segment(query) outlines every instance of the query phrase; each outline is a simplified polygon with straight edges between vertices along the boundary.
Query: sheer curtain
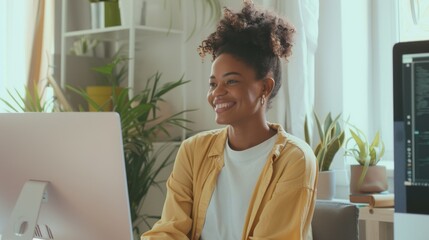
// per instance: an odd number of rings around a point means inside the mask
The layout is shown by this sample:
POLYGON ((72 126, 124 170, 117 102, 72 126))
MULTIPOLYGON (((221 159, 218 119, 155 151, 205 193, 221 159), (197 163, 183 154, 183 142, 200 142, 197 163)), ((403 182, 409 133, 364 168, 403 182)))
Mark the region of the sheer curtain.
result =
POLYGON ((269 111, 269 117, 271 121, 283 123, 289 132, 300 138, 304 139, 304 124, 305 116, 309 115, 309 130, 313 129, 312 116, 314 101, 314 84, 315 53, 317 48, 318 32, 319 4, 319 0, 263 0, 262 5, 273 9, 280 14, 284 16, 293 23, 296 29, 295 42, 292 55, 288 62, 283 66, 283 84, 272 110, 269 111))
MULTIPOLYGON (((29 81, 33 81, 37 82, 45 77, 48 72, 48 59, 50 55, 53 44, 53 8, 54 0, 16 0, 12 1, 0 1, 0 30, 3 36, 0 40, 0 78, 0 97, 11 103, 12 98, 8 95, 7 90, 13 92, 17 91, 20 95, 24 95, 25 87, 29 81), (40 53, 33 51, 38 49, 40 53), (39 29, 35 27, 39 25, 39 29), (36 36, 38 40, 35 42, 36 36)), ((5 112, 9 110, 4 103, 0 100, 0 112, 5 112)))
MULTIPOLYGON (((27 4, 28 0, 17 0, 13 1, 0 1, 0 30, 2 33, 0 40, 0 65, 0 97, 9 101, 11 100, 6 90, 14 91, 14 88, 22 94, 24 90, 24 86, 28 77, 28 70, 29 49, 28 40, 30 32, 28 28, 30 15, 31 6, 27 4)), ((0 101, 0 111, 5 112, 6 108, 4 103, 0 101)))

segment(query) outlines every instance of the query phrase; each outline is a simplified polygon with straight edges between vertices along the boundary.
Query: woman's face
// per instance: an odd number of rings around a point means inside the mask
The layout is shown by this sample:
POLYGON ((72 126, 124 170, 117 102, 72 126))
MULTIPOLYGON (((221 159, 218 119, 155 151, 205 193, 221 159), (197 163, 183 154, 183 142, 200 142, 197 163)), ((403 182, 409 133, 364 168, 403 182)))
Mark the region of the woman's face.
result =
POLYGON ((209 89, 207 97, 209 103, 213 108, 216 114, 216 123, 233 125, 246 122, 250 122, 261 117, 263 113, 262 106, 260 102, 260 98, 264 93, 264 81, 257 81, 255 70, 237 58, 230 54, 221 54, 213 62, 211 70, 211 75, 209 81, 209 89))

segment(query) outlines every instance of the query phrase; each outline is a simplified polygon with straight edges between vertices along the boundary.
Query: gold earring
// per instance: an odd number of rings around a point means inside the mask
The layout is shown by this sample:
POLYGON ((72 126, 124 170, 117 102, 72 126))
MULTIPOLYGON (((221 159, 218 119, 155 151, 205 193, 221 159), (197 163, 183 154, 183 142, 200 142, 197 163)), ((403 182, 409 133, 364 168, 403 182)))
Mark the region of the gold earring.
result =
POLYGON ((261 105, 264 105, 265 103, 265 95, 262 95, 261 98, 260 103, 261 101, 261 105))

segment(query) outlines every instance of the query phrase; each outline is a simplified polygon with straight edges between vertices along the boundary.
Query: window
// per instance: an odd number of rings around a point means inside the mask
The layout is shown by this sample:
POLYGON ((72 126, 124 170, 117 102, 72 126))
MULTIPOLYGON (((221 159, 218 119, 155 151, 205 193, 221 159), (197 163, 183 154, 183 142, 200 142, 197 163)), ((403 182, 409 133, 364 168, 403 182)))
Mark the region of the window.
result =
MULTIPOLYGON (((365 46, 360 42, 358 46, 361 52, 369 51, 367 63, 369 63, 368 86, 361 92, 368 95, 368 111, 360 114, 368 114, 368 127, 366 132, 373 133, 380 130, 386 146, 386 152, 381 164, 386 165, 389 169, 393 169, 393 101, 393 84, 392 53, 393 45, 397 42, 402 41, 429 40, 429 0, 414 0, 408 1, 398 0, 396 1, 368 1, 368 8, 372 12, 369 15, 368 30, 363 29, 358 35, 366 32, 370 38, 370 42, 365 46)), ((348 85, 357 83, 344 83, 350 94, 356 91, 356 88, 348 85)), ((357 55, 355 51, 355 54, 349 54, 348 62, 353 62, 357 55)), ((355 75, 357 73, 355 68, 349 68, 349 73, 344 74, 355 75)), ((356 102, 356 96, 349 98, 349 102, 356 102)), ((361 18, 365 19, 363 14, 368 10, 362 10, 359 14, 361 14, 361 18)), ((356 106, 351 106, 353 113, 356 113, 356 106)), ((356 12, 356 8, 349 10, 351 14, 356 12)), ((355 35, 347 39, 352 40, 357 38, 355 35)), ((350 35, 356 31, 354 28, 350 35)), ((368 138, 373 138, 370 133, 368 138)), ((361 72, 363 66, 359 66, 361 72)), ((347 103, 348 98, 344 97, 347 103)))
MULTIPOLYGON (((394 24, 390 32, 386 32, 386 30, 380 34, 378 41, 379 46, 390 42, 385 37, 390 35, 391 40, 395 40, 394 42, 429 40, 429 0, 412 0, 408 1, 398 0, 396 4, 392 4, 390 18, 394 19, 394 24)), ((386 61, 390 69, 383 67, 379 70, 383 71, 387 70, 389 77, 381 77, 380 85, 383 86, 378 89, 378 94, 387 96, 389 96, 388 99, 392 99, 392 79, 393 79, 391 66, 393 62, 389 61, 386 61), (388 94, 382 93, 382 92, 387 90, 388 94)), ((381 100, 380 112, 382 112, 381 119, 382 127, 386 133, 389 129, 393 129, 392 120, 390 116, 393 116, 393 110, 385 108, 383 111, 383 105, 386 101, 381 100)), ((384 164, 393 168, 393 142, 389 140, 389 150, 386 155, 384 164)), ((389 57, 386 59, 392 59, 392 47, 389 43, 389 50, 388 55, 381 54, 378 61, 380 62, 385 57, 389 57)), ((377 11, 380 17, 386 18, 386 12, 381 7, 381 11, 377 11)), ((393 139, 393 134, 389 136, 389 139, 393 139)), ((387 23, 379 22, 380 26, 387 23)), ((378 74, 382 76, 383 72, 378 74)), ((377 74, 375 69, 375 74, 377 74)), ((376 92, 372 94, 377 94, 376 92)))
MULTIPOLYGON (((0 57, 0 97, 10 104, 14 103, 13 97, 19 100, 20 96, 25 96, 25 86, 29 80, 35 83, 43 81, 46 77, 50 55, 53 47, 53 14, 54 0, 36 0, 32 1, 22 0, 17 0, 13 1, 0 1, 0 31, 5 34, 0 39, 0 52, 2 53, 0 57), (10 90, 12 97, 6 92, 10 90)), ((0 113, 11 110, 6 104, 0 101, 0 113)), ((39 92, 43 86, 43 84, 39 84, 39 92)))
MULTIPOLYGON (((27 0, 20 0, 18 1, 0 1, 0 32, 5 33, 0 39, 0 66, 0 97, 9 101, 11 100, 8 95, 6 90, 16 91, 15 89, 21 93, 24 91, 24 86, 28 78, 29 47, 27 47, 29 34, 28 31, 28 17, 30 14, 30 10, 31 4, 26 4, 27 0)), ((0 101, 0 112, 7 111, 4 103, 0 101)))

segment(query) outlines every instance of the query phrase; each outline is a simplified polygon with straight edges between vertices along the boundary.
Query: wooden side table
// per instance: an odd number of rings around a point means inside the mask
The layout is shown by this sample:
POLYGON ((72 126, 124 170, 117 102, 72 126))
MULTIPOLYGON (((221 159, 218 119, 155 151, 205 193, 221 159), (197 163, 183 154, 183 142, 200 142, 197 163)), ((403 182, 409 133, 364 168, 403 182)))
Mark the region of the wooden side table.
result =
POLYGON ((365 240, 393 240, 393 226, 394 212, 394 208, 373 208, 367 206, 363 207, 359 207, 359 220, 364 221, 365 231, 365 240))

